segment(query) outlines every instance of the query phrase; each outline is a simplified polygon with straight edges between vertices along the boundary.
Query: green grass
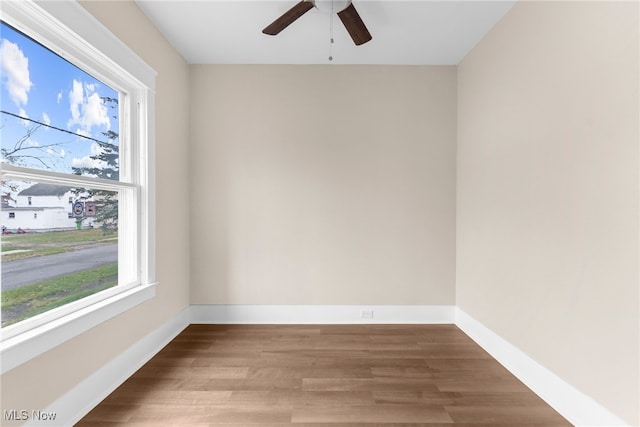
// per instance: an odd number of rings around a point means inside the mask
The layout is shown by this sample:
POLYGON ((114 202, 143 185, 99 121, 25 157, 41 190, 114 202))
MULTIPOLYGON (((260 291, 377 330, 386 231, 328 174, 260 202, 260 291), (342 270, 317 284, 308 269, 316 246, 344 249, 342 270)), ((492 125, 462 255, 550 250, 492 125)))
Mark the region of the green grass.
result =
POLYGON ((117 262, 96 268, 75 273, 2 292, 2 327, 6 326, 77 300, 113 286, 117 285, 117 262))
POLYGON ((24 252, 12 254, 4 254, 1 261, 5 262, 72 251, 80 248, 84 245, 88 245, 98 243, 116 243, 118 238, 117 233, 109 234, 105 234, 101 229, 88 229, 86 230, 56 231, 41 233, 31 233, 19 235, 3 235, 1 239, 2 243, 1 245, 2 253, 14 250, 26 250, 29 252, 24 252))
POLYGON ((85 243, 96 242, 108 239, 117 238, 117 234, 105 234, 101 229, 88 229, 84 230, 57 231, 42 233, 35 232, 24 234, 3 235, 2 238, 3 243, 10 243, 21 246, 25 245, 48 244, 62 244, 85 243))

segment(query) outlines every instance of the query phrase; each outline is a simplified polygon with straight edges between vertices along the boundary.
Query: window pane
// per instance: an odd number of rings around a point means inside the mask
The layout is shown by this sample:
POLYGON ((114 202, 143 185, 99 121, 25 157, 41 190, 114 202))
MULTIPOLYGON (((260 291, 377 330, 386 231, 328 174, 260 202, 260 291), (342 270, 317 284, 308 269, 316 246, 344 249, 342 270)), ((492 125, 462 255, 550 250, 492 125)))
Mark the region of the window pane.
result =
POLYGON ((2 301, 1 318, 3 327, 117 285, 118 277, 118 192, 110 191, 75 188, 52 184, 16 181, 2 181, 3 190, 1 215, 2 219, 2 272, 1 283, 2 301))
POLYGON ((0 26, 1 87, 0 100, 0 140, 2 161, 19 166, 119 180, 119 93, 28 37, 2 22, 0 26))

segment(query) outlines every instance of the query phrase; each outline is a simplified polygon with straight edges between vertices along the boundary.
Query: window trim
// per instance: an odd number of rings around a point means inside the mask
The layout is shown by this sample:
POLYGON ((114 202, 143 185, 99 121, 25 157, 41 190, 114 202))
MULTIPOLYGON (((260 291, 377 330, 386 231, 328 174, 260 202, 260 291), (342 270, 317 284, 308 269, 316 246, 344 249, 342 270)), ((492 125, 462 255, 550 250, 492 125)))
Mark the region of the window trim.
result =
MULTIPOLYGON (((64 58, 76 63, 81 62, 84 70, 106 83, 121 87, 125 86, 134 96, 137 105, 131 106, 139 116, 130 120, 125 126, 131 126, 131 132, 135 132, 139 140, 134 150, 130 151, 133 172, 139 177, 139 184, 127 184, 128 177, 122 177, 118 185, 131 186, 138 191, 138 252, 131 254, 120 253, 119 257, 133 256, 138 257, 139 282, 128 286, 120 286, 103 291, 94 299, 90 296, 81 300, 82 304, 67 304, 58 313, 62 315, 52 320, 48 319, 37 326, 20 332, 18 327, 4 333, 4 328, 0 329, 0 374, 4 373, 117 315, 153 297, 157 285, 155 271, 155 177, 154 127, 155 83, 156 72, 77 2, 28 1, 2 3, 3 19, 16 28, 34 36, 64 58)), ((8 165, 2 165, 3 174, 8 173, 11 177, 30 176, 29 169, 8 165)), ((57 183, 64 182, 66 174, 44 171, 37 174, 57 183)), ((95 179, 96 187, 100 187, 100 179, 95 179)))

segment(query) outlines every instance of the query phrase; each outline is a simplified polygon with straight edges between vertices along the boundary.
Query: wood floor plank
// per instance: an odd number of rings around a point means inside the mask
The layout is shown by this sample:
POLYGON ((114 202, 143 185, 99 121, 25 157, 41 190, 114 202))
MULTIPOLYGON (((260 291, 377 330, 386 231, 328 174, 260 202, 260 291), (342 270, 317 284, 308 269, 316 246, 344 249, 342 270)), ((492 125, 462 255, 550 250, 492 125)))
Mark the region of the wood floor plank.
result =
POLYGON ((445 408, 455 422, 472 422, 491 423, 497 425, 501 424, 514 425, 521 423, 526 423, 543 425, 556 424, 564 421, 559 415, 548 410, 549 409, 541 404, 536 406, 528 406, 526 412, 517 407, 458 406, 445 408))
POLYGON ((292 421, 294 424, 299 422, 314 423, 320 422, 329 423, 365 422, 375 423, 454 423, 443 406, 409 405, 398 405, 378 404, 376 405, 346 405, 322 407, 296 407, 293 411, 292 421))
POLYGON ((204 378, 245 378, 249 375, 250 368, 245 366, 241 367, 228 367, 224 366, 216 367, 217 366, 203 367, 184 366, 176 367, 161 367, 146 365, 136 373, 136 377, 142 378, 146 377, 159 378, 187 378, 191 377, 204 378))
POLYGON ((308 391, 438 391, 437 386, 431 380, 398 378, 304 378, 302 384, 302 389, 308 391))
POLYGON ((530 390, 526 386, 519 382, 506 379, 485 379, 481 378, 457 379, 438 379, 433 381, 439 391, 448 392, 525 392, 530 390))
POLYGON ((539 427, 557 427, 571 425, 454 325, 191 325, 180 334, 79 422, 79 427, 143 427, 156 426, 181 427, 294 427, 494 427, 498 426, 539 427))
POLYGON ((200 423, 223 422, 232 422, 238 425, 247 425, 274 422, 291 422, 291 408, 278 406, 254 405, 223 405, 188 407, 170 407, 163 405, 148 405, 138 409, 131 417, 129 421, 156 422, 158 426, 162 426, 164 422, 183 422, 200 423))
POLYGON ((231 403, 241 405, 265 404, 285 406, 300 406, 304 407, 315 406, 319 407, 334 406, 338 404, 345 405, 370 405, 375 404, 375 400, 371 392, 361 391, 340 391, 336 392, 318 391, 292 391, 286 390, 264 391, 247 391, 241 390, 232 392, 228 400, 231 403))
POLYGON ((136 406, 156 404, 172 406, 202 406, 213 405, 229 401, 232 395, 232 391, 182 391, 158 389, 152 389, 141 392, 137 389, 133 389, 121 388, 117 393, 113 393, 106 398, 102 403, 114 405, 132 405, 136 406))
POLYGON ((418 378, 427 378, 431 379, 435 377, 436 373, 435 371, 425 366, 423 367, 407 367, 389 366, 385 367, 373 366, 371 370, 372 375, 376 377, 399 378, 415 379, 418 378))
POLYGON ((282 389, 289 390, 300 390, 302 387, 302 379, 298 378, 256 378, 234 379, 223 378, 219 379, 201 379, 195 378, 189 381, 184 381, 177 385, 175 389, 185 391, 231 391, 240 390, 265 391, 282 389))
POLYGON ((355 367, 317 367, 313 366, 295 367, 285 367, 253 367, 248 370, 247 378, 281 378, 285 377, 292 378, 324 378, 328 377, 335 378, 374 378, 371 368, 355 367))

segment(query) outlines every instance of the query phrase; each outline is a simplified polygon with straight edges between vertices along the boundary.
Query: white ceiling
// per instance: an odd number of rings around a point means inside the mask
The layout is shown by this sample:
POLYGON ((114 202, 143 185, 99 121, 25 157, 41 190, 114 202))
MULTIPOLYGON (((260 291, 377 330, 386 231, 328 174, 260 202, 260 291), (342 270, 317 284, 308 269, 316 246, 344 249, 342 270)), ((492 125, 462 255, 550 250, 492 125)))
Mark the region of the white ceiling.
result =
MULTIPOLYGON (((225 0, 135 0, 142 10, 189 63, 198 64, 327 64, 330 50, 330 16, 314 8, 276 36, 263 35, 261 30, 299 1, 297 0, 225 0)), ((488 1, 456 1, 353 0, 353 3, 373 37, 372 41, 356 48, 338 17, 334 15, 333 23, 335 43, 332 48, 333 64, 391 64, 446 65, 457 64, 511 8, 516 0, 488 1)))

